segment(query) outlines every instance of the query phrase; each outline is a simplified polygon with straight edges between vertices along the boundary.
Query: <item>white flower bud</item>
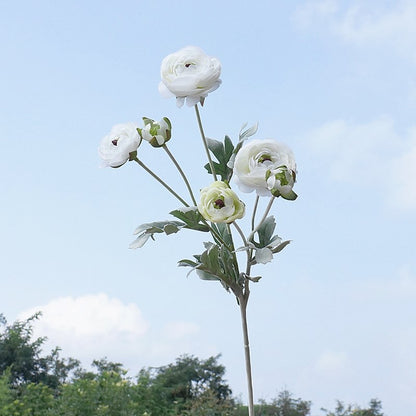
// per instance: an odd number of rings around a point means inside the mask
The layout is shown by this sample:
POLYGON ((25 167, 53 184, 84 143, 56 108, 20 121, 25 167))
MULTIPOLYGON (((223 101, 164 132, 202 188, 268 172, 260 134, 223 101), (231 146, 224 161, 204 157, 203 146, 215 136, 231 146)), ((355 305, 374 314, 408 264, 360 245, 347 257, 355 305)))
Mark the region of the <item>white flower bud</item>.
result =
POLYGON ((149 142, 152 146, 156 147, 160 147, 164 145, 171 137, 171 123, 169 119, 165 117, 157 123, 154 120, 144 117, 143 118, 145 125, 143 129, 138 129, 140 134, 141 138, 149 142))

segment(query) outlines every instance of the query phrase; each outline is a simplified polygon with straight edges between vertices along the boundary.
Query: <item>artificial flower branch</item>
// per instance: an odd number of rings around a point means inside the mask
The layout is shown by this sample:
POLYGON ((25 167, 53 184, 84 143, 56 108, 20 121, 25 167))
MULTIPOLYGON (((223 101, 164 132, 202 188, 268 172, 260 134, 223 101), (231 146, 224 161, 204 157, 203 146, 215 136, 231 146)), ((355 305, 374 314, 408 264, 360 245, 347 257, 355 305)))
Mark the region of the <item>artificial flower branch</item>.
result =
POLYGON ((279 197, 292 201, 297 197, 293 190, 296 179, 296 164, 292 151, 283 144, 271 139, 245 141, 257 132, 257 124, 247 129, 246 124, 241 128, 236 146, 227 135, 223 142, 206 138, 202 124, 198 103, 202 106, 209 93, 215 91, 220 85, 221 64, 216 58, 206 55, 200 48, 189 46, 164 58, 161 67, 161 81, 158 88, 162 95, 176 97, 177 106, 181 107, 184 103, 194 107, 203 145, 209 162, 205 167, 214 180, 211 184, 201 189, 198 202, 183 169, 166 145, 172 135, 172 123, 164 116, 159 122, 143 116, 144 127, 140 127, 133 122, 115 125, 103 139, 98 150, 105 166, 118 168, 129 161, 134 161, 155 179, 184 206, 169 212, 176 219, 143 224, 133 232, 138 236, 129 248, 140 248, 156 234, 174 235, 184 229, 210 233, 213 240, 204 243, 205 250, 199 255, 193 255, 194 259, 183 259, 178 262, 179 266, 191 267, 201 279, 220 282, 226 290, 235 294, 240 310, 243 338, 246 376, 247 380, 249 416, 254 416, 253 382, 247 319, 247 307, 250 294, 250 282, 257 283, 262 276, 251 276, 251 268, 256 265, 268 263, 290 243, 281 239, 275 232, 276 223, 273 215, 269 215, 274 201, 279 197), (142 141, 146 141, 153 147, 163 147, 187 187, 193 206, 188 203, 138 158, 137 153, 142 141), (233 189, 232 179, 242 192, 257 192, 251 218, 250 231, 247 238, 237 221, 245 216, 246 206, 233 189), (255 225, 260 196, 269 196, 270 200, 260 221, 255 225), (245 272, 241 272, 236 253, 240 250, 246 251, 247 258, 245 272), (243 241, 243 247, 236 250, 231 224, 243 241))

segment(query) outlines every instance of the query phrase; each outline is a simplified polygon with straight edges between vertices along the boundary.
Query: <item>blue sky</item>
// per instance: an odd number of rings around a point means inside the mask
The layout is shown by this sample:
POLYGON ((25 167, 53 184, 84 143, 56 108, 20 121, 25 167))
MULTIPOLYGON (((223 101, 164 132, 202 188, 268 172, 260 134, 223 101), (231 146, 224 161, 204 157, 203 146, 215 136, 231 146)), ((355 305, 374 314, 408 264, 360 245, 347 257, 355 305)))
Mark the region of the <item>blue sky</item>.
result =
MULTIPOLYGON (((101 169, 96 147, 115 123, 168 116, 174 125, 170 147, 190 177, 195 190, 207 185, 211 179, 202 169, 205 159, 193 110, 158 96, 159 66, 164 56, 187 45, 195 45, 221 60, 223 85, 209 96, 201 113, 207 136, 220 139, 226 134, 235 140, 242 124, 260 122, 256 138, 275 138, 288 144, 295 152, 298 168, 297 202, 279 201, 273 208, 281 237, 294 240, 274 262, 260 269, 263 279, 253 287, 249 310, 255 397, 270 399, 283 387, 314 403, 314 416, 320 414, 319 407, 334 407, 335 398, 364 405, 372 396, 382 399, 386 415, 415 415, 416 361, 416 267, 414 237, 416 230, 416 71, 416 4, 412 1, 284 1, 231 2, 151 1, 1 2, 0 29, 2 64, 0 68, 0 111, 2 162, 0 166, 0 254, 1 276, 0 309, 10 321, 39 309, 45 313, 37 328, 39 335, 48 335, 50 345, 61 345, 64 354, 83 359, 84 363, 103 356, 124 363, 133 373, 145 365, 165 365, 184 352, 203 358, 220 352, 232 390, 246 398, 239 316, 235 300, 216 283, 201 281, 175 265, 178 260, 201 252, 203 236, 187 234, 159 238, 139 250, 128 250, 134 228, 142 223, 166 218, 178 204, 132 163, 117 169, 101 169)), ((183 184, 163 154, 148 146, 140 146, 141 158, 184 194, 183 184)), ((248 206, 253 206, 253 194, 240 194, 248 206)))

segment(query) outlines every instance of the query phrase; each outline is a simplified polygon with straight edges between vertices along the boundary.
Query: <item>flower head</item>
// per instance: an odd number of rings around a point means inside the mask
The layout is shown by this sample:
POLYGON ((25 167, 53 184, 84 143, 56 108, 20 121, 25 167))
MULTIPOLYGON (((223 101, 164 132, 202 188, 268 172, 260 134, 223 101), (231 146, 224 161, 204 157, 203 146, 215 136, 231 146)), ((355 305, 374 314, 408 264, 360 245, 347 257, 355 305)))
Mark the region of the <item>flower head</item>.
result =
POLYGON ((287 171, 292 173, 293 179, 295 179, 296 165, 292 151, 286 146, 272 139, 260 140, 256 139, 243 146, 236 156, 234 166, 234 171, 237 177, 237 183, 240 189, 244 192, 251 192, 256 189, 257 195, 264 196, 270 195, 270 185, 267 181, 270 175, 266 178, 267 172, 272 172, 279 168, 286 167, 287 171))
POLYGON ((157 123, 154 120, 144 117, 143 118, 145 125, 144 129, 138 129, 141 138, 149 142, 152 146, 156 147, 160 147, 164 145, 171 137, 171 123, 169 119, 165 117, 157 123))
POLYGON ((103 166, 109 166, 114 168, 122 166, 130 157, 130 153, 136 151, 141 142, 141 139, 137 130, 137 125, 132 122, 130 122, 113 126, 109 134, 103 138, 99 146, 98 152, 103 161, 103 166))
POLYGON ((201 190, 200 202, 198 204, 198 210, 205 219, 212 222, 221 223, 230 223, 237 219, 243 218, 245 211, 245 205, 232 190, 226 182, 220 181, 216 181, 201 190))
POLYGON ((221 82, 219 78, 221 73, 221 65, 218 59, 206 55, 202 49, 194 46, 188 46, 164 58, 161 65, 161 81, 159 85, 159 91, 164 97, 176 96, 178 107, 182 107, 185 100, 188 106, 192 106, 200 102, 202 104, 209 93, 215 90, 220 86, 221 82))
POLYGON ((297 194, 292 190, 296 179, 296 173, 290 170, 285 166, 281 166, 277 168, 266 172, 266 177, 267 185, 271 193, 276 197, 281 196, 285 199, 291 200, 295 200, 297 198, 297 194))

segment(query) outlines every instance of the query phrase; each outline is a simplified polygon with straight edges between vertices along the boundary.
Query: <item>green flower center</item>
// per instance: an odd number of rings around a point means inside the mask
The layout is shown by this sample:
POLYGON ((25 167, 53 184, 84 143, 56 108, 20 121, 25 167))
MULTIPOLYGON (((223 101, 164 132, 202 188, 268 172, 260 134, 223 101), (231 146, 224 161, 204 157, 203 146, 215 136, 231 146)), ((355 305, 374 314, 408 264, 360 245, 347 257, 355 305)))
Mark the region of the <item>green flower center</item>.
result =
POLYGON ((259 163, 263 163, 267 161, 271 162, 272 160, 271 155, 267 154, 264 154, 260 156, 258 160, 259 163))

